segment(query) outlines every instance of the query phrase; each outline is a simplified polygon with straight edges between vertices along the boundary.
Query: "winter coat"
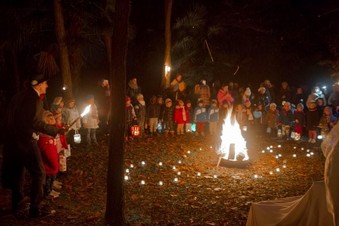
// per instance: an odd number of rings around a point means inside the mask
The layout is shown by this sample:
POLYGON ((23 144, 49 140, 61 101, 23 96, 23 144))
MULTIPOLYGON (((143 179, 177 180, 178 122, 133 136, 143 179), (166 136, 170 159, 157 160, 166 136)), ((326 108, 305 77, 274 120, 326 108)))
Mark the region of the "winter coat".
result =
POLYGON ((128 107, 127 105, 125 109, 126 113, 126 122, 128 126, 135 120, 136 120, 136 116, 134 108, 131 104, 128 107))
POLYGON ((305 126, 305 113, 302 111, 295 111, 294 114, 294 118, 295 124, 293 125, 298 126, 305 126), (298 122, 296 121, 297 119, 298 121, 298 122))
POLYGON ((159 104, 156 103, 148 105, 147 109, 146 110, 146 114, 148 119, 151 118, 158 118, 160 117, 160 113, 161 107, 159 104))
POLYGON ((320 115, 318 110, 316 109, 311 109, 306 112, 306 126, 307 130, 316 130, 319 124, 320 120, 320 115))
POLYGON ((267 112, 266 117, 267 127, 270 128, 277 128, 277 126, 279 119, 279 112, 278 110, 272 111, 270 108, 267 112))
POLYGON ((63 121, 66 125, 70 125, 74 120, 78 119, 70 129, 77 130, 79 130, 81 127, 81 122, 80 117, 79 119, 80 114, 76 106, 72 108, 64 108, 63 121))
POLYGON ((193 121, 193 115, 194 111, 193 107, 188 107, 190 108, 186 107, 188 115, 188 119, 186 123, 192 123, 193 121))
POLYGON ((183 107, 177 106, 175 110, 174 122, 178 124, 185 124, 188 120, 189 122, 189 116, 186 108, 184 105, 183 107))
POLYGON ((135 112, 137 120, 139 121, 137 122, 144 122, 146 118, 146 106, 144 100, 143 102, 139 102, 138 100, 138 102, 134 107, 135 112))
POLYGON ((126 90, 127 96, 129 96, 131 99, 131 101, 133 105, 137 103, 137 99, 136 98, 138 94, 141 94, 141 89, 137 84, 133 84, 130 80, 128 83, 128 85, 126 90))
POLYGON ((282 109, 279 116, 279 122, 283 125, 288 125, 292 126, 291 125, 294 120, 294 118, 292 110, 286 111, 284 110, 286 109, 282 109))
POLYGON ((203 101, 205 106, 208 105, 206 106, 210 105, 210 99, 211 95, 210 93, 210 89, 208 85, 203 85, 199 84, 195 86, 195 93, 198 99, 204 100, 203 101))
POLYGON ((211 122, 218 122, 219 120, 219 108, 210 107, 208 110, 208 114, 207 112, 208 117, 208 121, 211 122))
POLYGON ((56 139, 53 137, 46 134, 40 133, 39 136, 38 145, 40 150, 43 163, 46 174, 47 175, 55 175, 58 173, 59 169, 59 158, 57 150, 56 139))
POLYGON ((89 113, 83 117, 82 121, 83 123, 83 127, 86 128, 94 129, 98 128, 99 120, 98 112, 97 108, 95 104, 92 104, 89 113))
POLYGON ((207 112, 205 107, 201 107, 197 106, 197 108, 196 106, 194 110, 193 117, 194 121, 199 122, 207 122, 207 112))
POLYGON ((163 110, 163 113, 162 118, 164 122, 174 122, 174 117, 175 107, 173 106, 169 107, 165 106, 163 110))
POLYGON ((229 91, 226 93, 223 89, 219 89, 218 93, 217 94, 217 98, 219 105, 220 109, 224 101, 227 101, 228 103, 232 103, 234 102, 234 98, 231 96, 231 92, 229 91))

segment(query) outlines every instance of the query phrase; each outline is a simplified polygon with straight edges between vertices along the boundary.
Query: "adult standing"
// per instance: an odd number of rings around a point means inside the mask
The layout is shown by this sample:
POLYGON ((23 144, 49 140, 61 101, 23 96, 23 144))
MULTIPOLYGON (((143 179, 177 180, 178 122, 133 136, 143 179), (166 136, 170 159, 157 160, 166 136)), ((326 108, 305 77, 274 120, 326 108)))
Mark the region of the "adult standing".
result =
POLYGON ((137 104, 138 103, 136 98, 138 94, 141 94, 141 89, 137 82, 137 78, 136 77, 132 77, 132 79, 130 79, 128 83, 126 93, 127 91, 127 96, 131 98, 131 102, 133 106, 137 104))
POLYGON ((172 91, 174 95, 173 94, 173 99, 175 100, 182 99, 180 100, 185 100, 186 96, 186 90, 187 86, 185 82, 183 81, 182 76, 179 72, 175 78, 170 84, 171 91, 172 91))
POLYGON ((109 81, 105 79, 100 79, 102 80, 99 80, 97 88, 96 87, 95 97, 98 110, 99 118, 100 123, 99 128, 103 128, 103 129, 107 130, 110 112, 110 90, 109 81))
POLYGON ((194 92, 199 102, 199 100, 201 100, 203 101, 203 105, 206 107, 209 107, 210 103, 210 96, 211 98, 210 87, 206 84, 206 80, 201 80, 200 83, 195 85, 195 87, 194 92))
POLYGON ((59 133, 65 133, 65 128, 59 129, 54 126, 48 125, 42 121, 43 107, 43 102, 40 96, 45 94, 48 86, 46 79, 42 74, 34 75, 31 81, 31 86, 14 96, 9 105, 8 114, 6 136, 4 147, 2 177, 3 187, 8 188, 12 190, 12 208, 15 214, 22 207, 24 195, 23 191, 24 181, 24 169, 27 169, 32 179, 30 194, 30 202, 29 216, 34 218, 44 216, 51 213, 44 208, 42 208, 41 204, 43 197, 43 186, 45 182, 45 171, 43 165, 40 151, 37 144, 38 133, 41 132, 55 137, 59 133))
POLYGON ((219 108, 221 108, 225 100, 226 101, 229 105, 233 104, 234 100, 234 99, 231 94, 231 93, 228 88, 228 86, 229 85, 226 84, 222 85, 217 94, 217 99, 219 104, 219 108))

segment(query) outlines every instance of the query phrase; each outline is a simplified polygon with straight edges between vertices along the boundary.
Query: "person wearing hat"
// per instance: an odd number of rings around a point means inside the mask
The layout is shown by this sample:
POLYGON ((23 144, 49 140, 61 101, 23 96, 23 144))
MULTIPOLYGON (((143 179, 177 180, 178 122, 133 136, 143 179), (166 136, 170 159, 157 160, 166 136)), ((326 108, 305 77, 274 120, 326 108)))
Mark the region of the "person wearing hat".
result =
POLYGON ((54 126, 45 123, 42 116, 44 111, 42 98, 41 100, 39 95, 45 95, 48 87, 47 80, 41 73, 33 76, 30 82, 31 86, 14 96, 11 101, 8 108, 8 115, 6 129, 6 137, 4 145, 3 158, 2 179, 3 187, 12 190, 12 207, 13 213, 17 214, 21 213, 26 203, 24 203, 24 194, 23 190, 24 184, 24 168, 28 171, 32 180, 30 191, 30 201, 29 216, 33 218, 41 217, 52 213, 48 208, 42 207, 43 192, 43 188, 46 176, 42 161, 41 154, 37 144, 38 136, 39 132, 55 137, 59 133, 64 135, 66 128, 59 129, 54 126))

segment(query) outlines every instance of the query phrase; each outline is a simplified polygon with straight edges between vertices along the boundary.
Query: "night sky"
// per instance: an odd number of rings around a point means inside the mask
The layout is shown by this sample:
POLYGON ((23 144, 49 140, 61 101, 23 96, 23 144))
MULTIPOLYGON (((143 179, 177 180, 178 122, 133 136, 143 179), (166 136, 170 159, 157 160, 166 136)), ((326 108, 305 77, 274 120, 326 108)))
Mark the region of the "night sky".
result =
MULTIPOLYGON (((172 22, 174 26, 178 19, 183 17, 193 8, 194 4, 204 5, 208 11, 210 18, 225 11, 231 17, 223 16, 230 19, 234 26, 226 26, 226 32, 216 39, 210 41, 215 60, 214 65, 216 69, 223 60, 217 56, 229 53, 237 58, 231 67, 220 68, 218 73, 210 74, 210 81, 219 80, 226 82, 231 81, 250 83, 256 86, 267 77, 279 87, 280 82, 286 80, 292 85, 306 84, 311 87, 317 83, 331 83, 330 68, 319 63, 327 59, 333 58, 333 54, 329 50, 325 35, 335 24, 334 20, 339 13, 334 10, 339 7, 338 1, 311 1, 226 1, 218 0, 212 1, 192 1, 173 1, 172 22), (258 32, 250 28, 246 29, 247 23, 238 22, 242 20, 249 20, 264 32, 258 32), (241 67, 236 76, 232 76, 237 64, 241 67)), ((131 23, 137 27, 137 32, 134 40, 129 43, 128 66, 128 76, 137 76, 142 87, 151 87, 147 90, 155 91, 160 83, 163 61, 163 34, 164 30, 163 9, 163 1, 145 0, 139 0, 132 3, 131 23)), ((175 32, 172 32, 172 46, 176 41, 175 32)), ((204 54, 208 55, 206 49, 204 54)), ((201 48, 206 48, 202 44, 201 48)))
MULTIPOLYGON (((265 79, 269 79, 277 86, 284 80, 295 86, 301 84, 312 86, 317 83, 331 83, 331 67, 327 62, 339 58, 339 23, 338 19, 339 11, 339 0, 251 0, 173 0, 172 18, 172 61, 174 70, 172 76, 178 72, 182 73, 187 82, 191 87, 202 79, 206 79, 209 84, 217 80, 224 82, 234 81, 244 85, 249 83, 256 87, 265 79), (197 6, 202 6, 206 12, 202 19, 206 25, 200 27, 188 26, 175 30, 176 23, 181 20, 194 10, 197 6), (194 47, 188 52, 180 52, 173 48, 177 44, 185 38, 192 38, 194 47), (211 36, 207 31, 214 26, 218 26, 221 30, 217 35, 211 36), (210 56, 205 44, 205 39, 208 43, 215 62, 210 61, 210 56), (192 58, 184 59, 188 54, 192 54, 192 58), (238 66, 237 74, 233 75, 238 66)), ((127 62, 127 78, 137 77, 145 95, 160 94, 160 85, 163 68, 164 42, 164 1, 158 0, 132 0, 130 19, 130 35, 127 62)), ((104 46, 100 37, 95 38, 95 30, 85 30, 86 38, 91 38, 82 50, 85 61, 82 70, 82 84, 93 85, 94 80, 101 77, 108 77, 105 52, 104 46)), ((41 5, 35 8, 25 1, 9 1, 13 7, 17 7, 20 16, 25 16, 25 10, 30 9, 38 10, 34 15, 41 21, 51 21, 50 25, 43 30, 43 34, 39 33, 37 37, 42 37, 43 41, 40 48, 44 48, 55 41, 53 19, 53 5, 42 0, 37 0, 41 5)), ((66 28, 69 24, 68 19, 72 18, 74 11, 81 17, 85 17, 91 9, 94 16, 85 19, 88 24, 95 27, 95 22, 88 22, 95 17, 95 7, 88 2, 73 7, 72 1, 67 1, 64 8, 66 28)), ((0 25, 2 29, 11 32, 2 32, 1 42, 23 28, 13 30, 14 25, 9 27, 5 17, 0 25)), ((34 42, 27 48, 23 50, 18 57, 32 57, 39 49, 38 42, 34 42)), ((8 65, 5 58, 1 58, 1 74, 12 74, 5 69, 8 65)), ((19 63, 21 68, 31 62, 19 63)))

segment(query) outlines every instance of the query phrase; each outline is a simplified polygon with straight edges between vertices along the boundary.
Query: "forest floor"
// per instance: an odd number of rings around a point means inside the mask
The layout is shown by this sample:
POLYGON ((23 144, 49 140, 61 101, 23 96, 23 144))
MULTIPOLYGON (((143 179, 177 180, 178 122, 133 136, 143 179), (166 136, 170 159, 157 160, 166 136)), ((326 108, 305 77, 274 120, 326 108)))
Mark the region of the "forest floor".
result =
MULTIPOLYGON (((247 146, 251 164, 244 168, 231 168, 223 166, 217 167, 219 157, 216 151, 218 138, 209 136, 201 137, 186 134, 165 137, 165 135, 149 136, 132 140, 126 143, 125 158, 124 211, 126 225, 216 225, 239 226, 246 225, 247 216, 252 202, 302 195, 309 189, 313 182, 323 179, 324 158, 320 148, 320 142, 311 145, 306 142, 283 141, 252 134, 247 141, 247 146)), ((0 188, 0 225, 105 225, 104 221, 106 197, 106 182, 108 158, 108 136, 100 135, 99 147, 87 148, 81 145, 72 150, 72 156, 67 159, 68 168, 66 173, 59 175, 57 179, 63 183, 60 196, 48 201, 55 211, 55 215, 40 219, 17 219, 9 213, 10 203, 10 191, 0 188)), ((2 159, 0 149, 0 165, 2 159)))

